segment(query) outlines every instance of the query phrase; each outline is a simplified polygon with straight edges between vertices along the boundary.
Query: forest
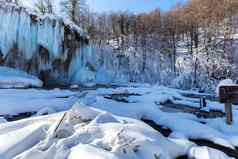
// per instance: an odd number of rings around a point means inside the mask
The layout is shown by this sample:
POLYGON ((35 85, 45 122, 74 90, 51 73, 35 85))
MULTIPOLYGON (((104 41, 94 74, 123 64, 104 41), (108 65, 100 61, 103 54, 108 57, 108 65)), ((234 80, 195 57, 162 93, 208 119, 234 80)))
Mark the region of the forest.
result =
POLYGON ((121 13, 115 13, 95 15, 91 16, 91 21, 88 26, 89 32, 92 38, 100 45, 109 43, 112 39, 117 43, 118 49, 125 51, 133 48, 136 53, 139 50, 142 61, 141 72, 147 71, 154 68, 148 68, 149 58, 155 54, 161 57, 154 63, 160 63, 161 67, 160 76, 163 76, 163 69, 167 70, 167 77, 177 78, 176 83, 182 83, 177 87, 183 87, 187 88, 196 87, 200 88, 205 85, 211 88, 212 85, 216 84, 218 80, 229 78, 236 80, 237 72, 237 49, 238 5, 238 0, 190 0, 185 4, 178 4, 168 11, 163 12, 158 9, 148 13, 134 14, 125 12, 121 13))

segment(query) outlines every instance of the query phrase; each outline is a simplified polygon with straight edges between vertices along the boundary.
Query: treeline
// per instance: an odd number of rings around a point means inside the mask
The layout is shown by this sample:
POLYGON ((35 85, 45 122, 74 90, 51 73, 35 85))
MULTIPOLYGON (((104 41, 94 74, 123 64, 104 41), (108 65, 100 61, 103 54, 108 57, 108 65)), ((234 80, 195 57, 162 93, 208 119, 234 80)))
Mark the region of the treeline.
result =
MULTIPOLYGON (((142 40, 148 40, 149 38, 158 40, 157 38, 164 40, 164 37, 170 44, 173 51, 178 40, 187 40, 184 38, 188 38, 190 51, 192 53, 194 52, 193 47, 198 48, 199 37, 202 33, 204 37, 203 44, 206 45, 214 38, 223 34, 225 38, 231 38, 230 36, 236 31, 237 25, 237 17, 233 17, 238 13, 238 0, 189 0, 186 5, 178 4, 169 11, 164 13, 157 9, 149 13, 145 13, 136 15, 128 12, 93 15, 91 15, 91 23, 88 29, 92 38, 105 42, 111 39, 115 39, 119 42, 122 41, 123 48, 128 46, 127 37, 129 36, 133 36, 132 40, 136 49, 138 46, 138 39, 142 40)), ((147 41, 141 43, 145 43, 142 45, 146 45, 147 41)))

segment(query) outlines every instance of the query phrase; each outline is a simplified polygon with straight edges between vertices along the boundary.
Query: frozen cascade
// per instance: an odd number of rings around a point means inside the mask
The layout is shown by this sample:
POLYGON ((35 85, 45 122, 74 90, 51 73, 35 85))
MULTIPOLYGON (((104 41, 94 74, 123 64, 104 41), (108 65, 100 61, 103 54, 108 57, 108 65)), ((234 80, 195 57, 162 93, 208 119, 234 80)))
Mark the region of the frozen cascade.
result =
POLYGON ((56 79, 60 81, 64 81, 71 82, 76 73, 88 65, 92 65, 90 59, 93 56, 87 57, 87 53, 89 52, 88 37, 80 28, 62 18, 51 15, 39 15, 28 9, 11 4, 7 4, 3 2, 0 2, 0 15, 2 23, 0 23, 0 64, 11 67, 21 69, 38 76, 43 80, 56 79), (87 62, 83 60, 89 60, 87 62))

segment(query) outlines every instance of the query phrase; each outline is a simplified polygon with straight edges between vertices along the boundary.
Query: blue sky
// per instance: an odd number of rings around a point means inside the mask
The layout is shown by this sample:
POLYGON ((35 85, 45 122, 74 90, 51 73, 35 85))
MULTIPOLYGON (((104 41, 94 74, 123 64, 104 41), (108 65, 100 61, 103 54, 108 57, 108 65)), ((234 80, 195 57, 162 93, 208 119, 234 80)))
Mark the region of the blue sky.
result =
POLYGON ((135 13, 151 11, 152 10, 159 7, 160 8, 164 11, 168 10, 170 8, 179 2, 183 2, 183 3, 187 0, 88 0, 91 10, 92 9, 95 11, 103 12, 108 11, 130 11, 135 13))

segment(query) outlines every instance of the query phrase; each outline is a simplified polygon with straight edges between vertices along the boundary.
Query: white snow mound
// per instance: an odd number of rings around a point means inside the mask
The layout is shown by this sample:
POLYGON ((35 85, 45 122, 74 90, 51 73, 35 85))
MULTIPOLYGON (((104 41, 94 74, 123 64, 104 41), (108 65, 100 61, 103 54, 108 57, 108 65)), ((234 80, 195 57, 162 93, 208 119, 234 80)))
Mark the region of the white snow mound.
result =
POLYGON ((213 149, 208 147, 204 147, 206 146, 202 147, 195 146, 191 148, 190 147, 189 154, 189 158, 204 159, 230 159, 230 157, 229 157, 224 153, 215 149, 213 149))
POLYGON ((12 68, 4 67, 0 67, 0 88, 18 88, 35 87, 42 87, 43 83, 43 82, 36 77, 28 74, 26 72, 18 70, 12 68))

